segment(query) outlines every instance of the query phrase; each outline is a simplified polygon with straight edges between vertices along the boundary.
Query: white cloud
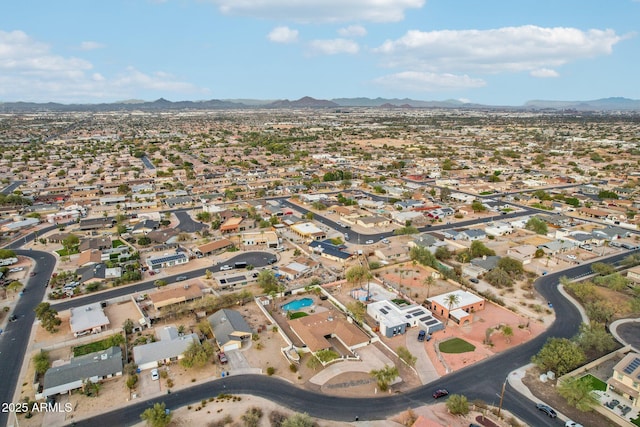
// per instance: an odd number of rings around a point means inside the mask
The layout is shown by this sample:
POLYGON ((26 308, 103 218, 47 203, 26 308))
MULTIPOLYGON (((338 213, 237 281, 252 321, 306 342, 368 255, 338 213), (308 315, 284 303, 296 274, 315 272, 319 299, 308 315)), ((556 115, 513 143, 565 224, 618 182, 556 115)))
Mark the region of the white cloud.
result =
POLYGON ((343 28, 342 28, 338 30, 338 34, 343 37, 361 37, 366 35, 367 34, 367 30, 362 26, 358 25, 350 25, 350 26, 343 28))
POLYGON ((273 29, 268 35, 268 39, 273 42, 278 43, 293 43, 297 41, 298 37, 298 30, 293 30, 288 27, 284 26, 280 26, 273 29))
POLYGON ((356 54, 359 50, 359 46, 355 41, 339 38, 338 39, 320 40, 314 40, 309 43, 312 53, 331 55, 344 53, 351 54, 356 54))
POLYGON ((536 69, 531 71, 530 74, 531 76, 541 78, 550 78, 559 77, 559 73, 556 71, 552 69, 544 68, 540 68, 542 69, 536 69))
POLYGON ((448 30, 425 32, 415 30, 407 32, 402 38, 385 42, 373 51, 387 58, 386 65, 391 67, 400 66, 435 72, 478 72, 495 73, 509 71, 530 71, 545 68, 553 68, 576 60, 611 54, 614 45, 623 39, 612 30, 599 30, 595 29, 584 31, 573 28, 546 28, 529 25, 518 27, 509 27, 487 30, 448 30))
POLYGON ((0 32, 0 99, 4 100, 75 102, 93 102, 99 100, 109 100, 134 96, 144 90, 154 90, 160 92, 200 93, 204 91, 189 83, 181 81, 174 76, 161 72, 146 74, 131 67, 126 69, 113 79, 95 70, 92 63, 81 58, 67 57, 53 53, 51 48, 46 44, 35 40, 22 31, 0 32))
POLYGON ((445 73, 440 74, 428 72, 406 71, 377 78, 373 80, 374 83, 383 86, 396 90, 405 90, 419 92, 427 92, 476 88, 486 86, 485 80, 470 77, 467 75, 457 75, 445 73))
POLYGON ((91 41, 85 41, 80 44, 80 50, 84 50, 86 51, 91 50, 100 49, 105 47, 105 45, 97 42, 91 41))
POLYGON ((380 22, 395 22, 403 20, 405 9, 418 8, 424 6, 425 0, 209 0, 220 9, 222 13, 272 19, 289 20, 306 23, 317 22, 340 22, 357 21, 380 22))

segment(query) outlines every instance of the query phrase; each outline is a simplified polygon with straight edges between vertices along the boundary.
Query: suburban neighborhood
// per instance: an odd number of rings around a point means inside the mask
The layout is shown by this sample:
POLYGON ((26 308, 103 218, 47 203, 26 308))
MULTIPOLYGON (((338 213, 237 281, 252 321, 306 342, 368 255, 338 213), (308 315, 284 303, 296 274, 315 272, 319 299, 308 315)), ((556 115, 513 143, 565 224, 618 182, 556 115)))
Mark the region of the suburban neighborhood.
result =
MULTIPOLYGON (((231 391, 236 377, 281 379, 300 390, 341 398, 399 399, 424 388, 427 401, 413 402, 386 419, 368 418, 366 411, 343 418, 310 416, 319 426, 352 425, 368 420, 397 426, 525 426, 536 420, 557 420, 572 426, 640 425, 640 254, 639 127, 632 114, 595 115, 579 119, 570 113, 383 108, 317 109, 31 113, 2 113, 1 124, 0 258, 0 357, 11 351, 11 340, 19 336, 25 345, 12 369, 16 384, 6 384, 7 402, 26 404, 6 417, 9 426, 80 425, 122 407, 150 401, 208 384, 231 391), (524 362, 493 379, 497 389, 457 389, 449 378, 488 376, 510 357, 524 362), (61 411, 30 411, 38 401, 61 411)), ((241 423, 249 414, 232 412, 221 393, 165 410, 186 425, 206 425, 202 418, 241 423)), ((284 419, 300 412, 281 404, 270 410, 284 419)))

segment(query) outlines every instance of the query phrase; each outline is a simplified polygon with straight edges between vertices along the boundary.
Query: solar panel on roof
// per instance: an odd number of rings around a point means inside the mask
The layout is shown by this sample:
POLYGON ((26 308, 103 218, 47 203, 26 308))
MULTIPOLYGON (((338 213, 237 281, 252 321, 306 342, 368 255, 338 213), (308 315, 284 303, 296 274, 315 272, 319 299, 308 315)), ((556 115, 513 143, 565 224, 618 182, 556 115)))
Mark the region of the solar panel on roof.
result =
POLYGON ((639 367, 640 367, 640 358, 634 358, 634 360, 630 362, 624 370, 624 373, 629 374, 630 374, 634 371, 639 367))
POLYGON ((388 315, 388 310, 387 312, 384 308, 381 308, 380 311, 381 312, 386 315, 387 313, 388 315))
POLYGON ((424 322, 429 326, 439 323, 437 320, 433 319, 427 322, 424 322))
POLYGON ((422 312, 422 310, 418 308, 419 309, 415 309, 408 312, 408 313, 413 314, 422 312))

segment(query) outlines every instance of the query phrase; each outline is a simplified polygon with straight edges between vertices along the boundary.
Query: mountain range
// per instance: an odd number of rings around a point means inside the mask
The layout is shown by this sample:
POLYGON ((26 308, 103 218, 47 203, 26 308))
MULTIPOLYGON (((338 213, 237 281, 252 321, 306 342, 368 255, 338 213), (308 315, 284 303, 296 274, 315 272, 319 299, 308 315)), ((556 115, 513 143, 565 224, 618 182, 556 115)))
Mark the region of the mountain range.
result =
POLYGON ((239 99, 191 101, 170 101, 163 98, 153 101, 129 100, 112 103, 88 104, 75 104, 14 102, 0 103, 0 112, 6 113, 17 112, 61 112, 84 111, 91 112, 114 111, 147 111, 180 110, 243 109, 252 108, 267 109, 334 108, 364 107, 381 108, 419 108, 462 109, 548 111, 578 111, 582 112, 599 111, 611 112, 616 111, 640 111, 640 101, 621 97, 613 97, 587 101, 565 101, 531 100, 520 106, 500 106, 466 103, 457 100, 425 101, 409 99, 363 98, 339 98, 324 100, 306 96, 297 100, 265 100, 239 99))

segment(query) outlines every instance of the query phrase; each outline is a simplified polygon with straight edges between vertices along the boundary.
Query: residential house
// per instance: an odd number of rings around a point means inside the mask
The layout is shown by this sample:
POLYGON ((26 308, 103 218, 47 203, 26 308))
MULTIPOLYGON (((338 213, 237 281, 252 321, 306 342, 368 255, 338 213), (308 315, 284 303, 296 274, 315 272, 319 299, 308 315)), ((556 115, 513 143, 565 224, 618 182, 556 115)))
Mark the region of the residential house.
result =
POLYGON ((467 229, 462 231, 456 236, 455 235, 455 240, 462 240, 473 241, 486 239, 487 235, 484 230, 476 229, 467 229))
POLYGON ((55 366, 50 368, 45 372, 43 390, 42 394, 44 398, 60 394, 65 394, 73 390, 82 388, 86 381, 90 381, 96 383, 106 379, 121 376, 123 369, 122 351, 120 347, 115 346, 108 349, 73 358, 65 364, 55 366))
POLYGON ((226 239, 220 239, 202 245, 197 247, 194 252, 200 256, 207 256, 218 253, 222 252, 228 248, 233 246, 233 244, 230 240, 226 239))
POLYGON ((133 230, 131 230, 131 234, 147 234, 155 230, 159 229, 160 225, 159 221, 149 219, 145 219, 140 221, 134 225, 133 230))
POLYGON ((407 327, 418 327, 425 330, 429 333, 444 329, 444 325, 437 319, 424 307, 412 304, 398 305, 391 301, 385 300, 370 303, 367 306, 367 314, 375 320, 381 334, 388 338, 405 333, 407 327))
POLYGON ((319 228, 314 224, 310 222, 305 222, 303 223, 298 223, 291 225, 290 229, 296 234, 308 241, 317 241, 325 239, 327 238, 326 232, 319 228))
POLYGON ((578 243, 572 240, 556 240, 544 243, 537 246, 538 249, 543 249, 546 255, 554 255, 566 252, 571 250, 578 246, 578 243))
POLYGON ((390 246, 379 247, 375 249, 374 253, 379 260, 383 261, 390 261, 404 259, 408 258, 409 252, 405 246, 399 245, 388 245, 390 246))
POLYGON ((170 267, 182 264, 188 263, 189 259, 185 253, 181 252, 180 253, 170 254, 148 258, 146 261, 148 267, 153 270, 170 267))
POLYGON ((390 225, 391 221, 387 218, 378 215, 369 216, 361 217, 356 220, 356 224, 360 225, 366 228, 375 228, 384 227, 390 225))
POLYGON ((636 266, 627 270, 627 278, 632 281, 636 284, 640 283, 640 266, 636 266))
POLYGON ((341 314, 330 311, 324 311, 288 321, 289 327, 293 332, 306 346, 310 350, 314 353, 321 350, 334 348, 334 344, 330 340, 334 339, 340 343, 342 347, 340 353, 344 353, 345 350, 352 352, 358 348, 368 345, 370 342, 370 337, 363 331, 345 318, 341 314))
POLYGON ((534 246, 525 244, 512 247, 507 250, 507 256, 521 262, 524 266, 528 264, 535 258, 535 253, 538 249, 534 246))
POLYGON ((503 236, 507 234, 511 234, 513 232, 513 228, 510 223, 498 221, 490 223, 487 227, 485 227, 484 231, 488 236, 492 236, 496 237, 503 236))
POLYGON ((70 309, 70 327, 75 337, 101 332, 108 329, 110 322, 104 312, 100 302, 70 309))
POLYGON ((197 334, 193 333, 189 334, 180 334, 174 325, 170 325, 156 329, 158 341, 133 347, 133 357, 135 362, 139 369, 143 370, 150 369, 177 361, 184 357, 184 352, 193 344, 199 344, 200 340, 197 334))
POLYGON ((97 250, 102 251, 106 249, 110 249, 112 246, 111 237, 101 237, 99 238, 93 238, 83 239, 80 243, 78 250, 81 252, 94 249, 97 250))
POLYGON ((633 407, 640 408, 640 354, 632 352, 627 355, 614 366, 612 375, 607 382, 607 391, 613 391, 630 400, 633 407))
POLYGON ((432 313, 440 316, 445 319, 450 318, 455 322, 462 325, 472 322, 474 312, 485 309, 485 300, 467 291, 459 290, 451 292, 432 297, 427 300, 429 304, 432 313), (456 303, 450 305, 452 295, 455 295, 456 303))
MULTIPOLYGON (((203 294, 202 289, 197 285, 191 282, 183 282, 169 285, 149 294, 149 299, 154 309, 158 311, 168 306, 187 302, 202 298, 203 294)), ((155 318, 160 316, 151 316, 155 318)))
POLYGON ((216 341, 220 349, 225 352, 242 348, 243 344, 249 342, 253 331, 240 313, 234 310, 226 309, 221 309, 216 312, 207 318, 210 324, 216 341))
POLYGON ((501 258, 500 256, 485 256, 476 258, 470 260, 470 264, 481 270, 480 274, 484 274, 492 270, 496 267, 498 263, 501 258))
POLYGON ((290 263, 283 266, 279 268, 278 272, 285 277, 290 280, 295 280, 317 270, 319 266, 319 263, 309 258, 305 257, 297 257, 290 263))
POLYGON ((335 245, 329 241, 313 241, 309 244, 309 248, 315 253, 319 253, 321 257, 328 258, 328 259, 344 263, 347 260, 353 255, 343 250, 347 247, 335 245))

